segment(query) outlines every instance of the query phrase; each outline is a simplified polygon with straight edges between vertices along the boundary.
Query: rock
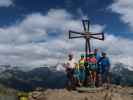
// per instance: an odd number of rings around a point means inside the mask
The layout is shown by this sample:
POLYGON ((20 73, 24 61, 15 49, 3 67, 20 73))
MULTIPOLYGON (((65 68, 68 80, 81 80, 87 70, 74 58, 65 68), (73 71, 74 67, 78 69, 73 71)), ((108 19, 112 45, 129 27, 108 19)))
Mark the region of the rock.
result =
POLYGON ((125 88, 121 87, 121 88, 116 86, 112 86, 111 88, 106 90, 106 89, 102 91, 100 91, 93 93, 88 93, 86 92, 82 93, 75 91, 69 91, 65 89, 49 89, 45 91, 38 91, 40 92, 36 91, 32 92, 30 96, 29 95, 29 100, 133 100, 133 95, 130 93, 133 93, 133 88, 123 87, 125 88), (130 92, 127 92, 128 91, 130 92))

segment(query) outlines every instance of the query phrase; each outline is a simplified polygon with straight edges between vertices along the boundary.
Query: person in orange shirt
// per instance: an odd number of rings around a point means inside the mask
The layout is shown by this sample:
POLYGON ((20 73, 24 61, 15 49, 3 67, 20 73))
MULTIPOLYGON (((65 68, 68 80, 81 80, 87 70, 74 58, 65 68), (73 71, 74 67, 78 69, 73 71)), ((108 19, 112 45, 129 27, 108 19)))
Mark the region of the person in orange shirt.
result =
POLYGON ((81 85, 83 85, 85 80, 85 69, 84 62, 85 64, 85 59, 83 54, 81 54, 81 57, 79 61, 79 77, 81 85))

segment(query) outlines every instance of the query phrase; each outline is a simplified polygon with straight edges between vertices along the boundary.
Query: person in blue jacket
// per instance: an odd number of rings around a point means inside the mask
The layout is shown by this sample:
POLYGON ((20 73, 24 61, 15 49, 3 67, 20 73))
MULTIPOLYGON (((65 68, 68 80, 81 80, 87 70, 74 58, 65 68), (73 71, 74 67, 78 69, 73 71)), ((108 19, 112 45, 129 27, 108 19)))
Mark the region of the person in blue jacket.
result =
POLYGON ((94 52, 97 62, 99 61, 101 57, 101 53, 100 48, 96 48, 94 51, 94 52))
POLYGON ((102 56, 99 61, 100 62, 98 62, 101 67, 102 81, 103 85, 104 83, 108 83, 109 79, 108 81, 110 67, 110 62, 109 58, 108 58, 106 53, 104 52, 102 52, 102 56))
POLYGON ((95 57, 96 57, 97 65, 97 73, 96 86, 101 86, 102 84, 102 79, 101 70, 101 66, 98 64, 100 63, 98 63, 102 56, 101 57, 101 52, 100 48, 96 48, 94 51, 95 57))

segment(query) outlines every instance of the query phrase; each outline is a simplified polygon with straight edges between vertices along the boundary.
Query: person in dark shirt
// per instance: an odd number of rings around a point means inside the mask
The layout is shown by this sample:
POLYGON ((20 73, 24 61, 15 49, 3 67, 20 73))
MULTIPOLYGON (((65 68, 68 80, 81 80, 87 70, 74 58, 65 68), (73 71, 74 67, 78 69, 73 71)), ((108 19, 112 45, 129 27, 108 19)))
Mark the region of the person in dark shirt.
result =
POLYGON ((110 68, 110 63, 109 58, 108 58, 106 53, 104 52, 102 52, 102 56, 99 61, 100 62, 98 62, 101 67, 102 81, 103 85, 104 83, 108 83, 109 80, 108 80, 110 68))

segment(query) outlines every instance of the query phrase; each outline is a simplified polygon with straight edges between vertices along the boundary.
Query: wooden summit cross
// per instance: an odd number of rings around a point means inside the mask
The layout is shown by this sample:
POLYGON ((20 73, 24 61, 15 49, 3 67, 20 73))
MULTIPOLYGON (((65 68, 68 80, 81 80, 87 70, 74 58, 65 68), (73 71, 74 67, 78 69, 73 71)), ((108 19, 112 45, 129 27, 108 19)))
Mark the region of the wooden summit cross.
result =
POLYGON ((104 33, 103 32, 99 33, 95 33, 89 32, 90 26, 90 21, 88 20, 82 20, 82 21, 84 32, 78 32, 70 30, 69 33, 69 39, 78 38, 84 38, 86 42, 85 43, 85 55, 87 56, 85 56, 87 60, 88 48, 89 50, 89 54, 91 52, 91 48, 90 39, 93 39, 104 40, 104 33), (72 34, 79 35, 77 36, 72 36, 72 34), (99 37, 100 36, 102 37, 99 37))

